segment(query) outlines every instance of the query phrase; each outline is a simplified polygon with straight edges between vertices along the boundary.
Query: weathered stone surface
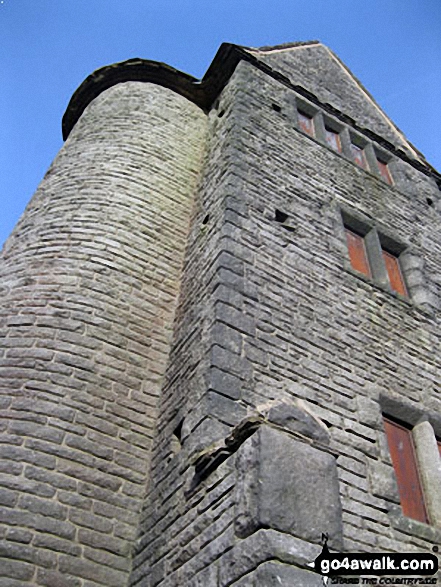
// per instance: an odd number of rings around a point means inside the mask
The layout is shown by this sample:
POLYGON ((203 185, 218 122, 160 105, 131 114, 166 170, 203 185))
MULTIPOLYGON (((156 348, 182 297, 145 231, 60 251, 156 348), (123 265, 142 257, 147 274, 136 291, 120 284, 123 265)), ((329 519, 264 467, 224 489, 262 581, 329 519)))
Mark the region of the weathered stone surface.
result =
MULTIPOLYGON (((170 335, 179 288, 186 241, 199 167, 205 143, 206 115, 187 99, 157 85, 130 82, 110 88, 90 104, 73 130, 3 250, 0 261, 1 291, 1 315, 9 329, 0 331, 0 388, 9 402, 0 405, 7 426, 2 436, 0 505, 6 507, 4 522, 22 532, 21 540, 34 544, 36 567, 45 567, 41 552, 64 553, 57 571, 35 571, 37 585, 78 586, 77 576, 106 586, 127 584, 129 553, 137 528, 147 478, 158 397, 170 348, 170 335), (108 500, 123 501, 125 496, 136 497, 109 512, 108 500), (90 561, 78 558, 78 544, 87 545, 90 561), (119 560, 110 566, 102 551, 119 560), (87 491, 95 494, 93 502, 79 495, 87 491)), ((0 565, 0 576, 4 573, 25 580, 36 570, 23 561, 0 565)), ((21 559, 16 549, 20 536, 9 533, 7 541, 11 558, 21 559)))
POLYGON ((368 465, 369 481, 371 490, 373 495, 386 499, 395 503, 399 503, 399 497, 397 484, 395 474, 392 466, 377 461, 369 460, 368 465))
POLYGON ((432 524, 441 529, 441 460, 439 457, 439 448, 432 425, 428 421, 424 421, 417 424, 412 431, 413 442, 415 449, 416 456, 419 467, 419 474, 424 494, 428 517, 432 524))
POLYGON ((261 529, 247 538, 236 543, 233 549, 223 557, 219 573, 219 585, 227 585, 255 569, 262 563, 274 559, 290 565, 304 567, 315 559, 321 551, 321 547, 304 541, 289 535, 268 529, 261 529))
MULTIPOLYGON (((382 430, 383 424, 381 410, 381 405, 380 407, 377 397, 376 400, 371 398, 360 396, 359 395, 356 400, 358 409, 359 419, 364 425, 382 430)), ((373 394, 375 394, 375 390, 372 390, 373 394)))
POLYGON ((236 528, 239 536, 244 537, 261 528, 270 528, 291 534, 310 542, 320 542, 323 534, 329 534, 330 544, 338 550, 342 546, 342 520, 339 485, 335 458, 331 455, 277 430, 263 426, 239 449, 237 458, 238 476, 237 519, 236 528))
POLYGON ((280 403, 270 409, 267 416, 268 420, 292 432, 300 434, 305 437, 325 444, 329 444, 329 434, 324 425, 319 423, 312 415, 292 404, 280 403))
POLYGON ((323 581, 322 577, 310 571, 305 570, 279 563, 268 562, 261 565, 254 571, 248 574, 243 578, 237 582, 233 583, 231 587, 279 587, 282 585, 300 587, 323 587, 323 581))
POLYGON ((208 382, 209 388, 234 400, 240 399, 241 395, 241 382, 240 378, 227 372, 218 369, 215 367, 210 370, 208 382))

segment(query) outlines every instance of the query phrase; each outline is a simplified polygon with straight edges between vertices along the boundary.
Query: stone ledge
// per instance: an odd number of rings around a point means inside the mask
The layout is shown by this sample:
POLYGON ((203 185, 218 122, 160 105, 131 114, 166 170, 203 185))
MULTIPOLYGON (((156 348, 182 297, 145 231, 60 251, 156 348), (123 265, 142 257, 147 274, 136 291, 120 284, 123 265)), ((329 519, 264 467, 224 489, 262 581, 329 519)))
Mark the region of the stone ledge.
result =
POLYGON ((222 565, 220 569, 219 585, 229 585, 256 569, 261 564, 274 559, 283 563, 297 567, 304 567, 311 562, 320 554, 322 547, 280 532, 268 529, 260 529, 249 537, 236 543, 232 550, 227 553, 222 559, 222 565))

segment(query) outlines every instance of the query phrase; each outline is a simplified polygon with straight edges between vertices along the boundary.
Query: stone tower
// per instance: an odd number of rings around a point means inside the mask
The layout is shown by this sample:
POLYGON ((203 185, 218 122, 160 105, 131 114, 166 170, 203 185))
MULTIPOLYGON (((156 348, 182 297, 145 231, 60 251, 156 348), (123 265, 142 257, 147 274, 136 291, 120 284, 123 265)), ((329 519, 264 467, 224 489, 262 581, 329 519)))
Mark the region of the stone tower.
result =
POLYGON ((63 121, 65 143, 3 250, 0 265, 1 474, 0 479, 1 587, 222 587, 321 586, 323 580, 307 566, 319 554, 324 533, 331 552, 428 552, 441 542, 441 466, 438 452, 441 435, 440 343, 441 235, 439 188, 441 179, 334 54, 317 41, 256 49, 223 44, 202 81, 159 63, 135 59, 101 69, 87 78, 72 98, 63 121))

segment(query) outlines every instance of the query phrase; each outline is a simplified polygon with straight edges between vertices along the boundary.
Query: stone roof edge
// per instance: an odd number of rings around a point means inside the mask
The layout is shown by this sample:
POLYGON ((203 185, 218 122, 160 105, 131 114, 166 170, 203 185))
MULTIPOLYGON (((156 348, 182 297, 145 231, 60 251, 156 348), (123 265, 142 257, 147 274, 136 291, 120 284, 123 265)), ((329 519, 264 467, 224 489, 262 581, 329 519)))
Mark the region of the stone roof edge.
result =
POLYGON ((411 148, 424 162, 430 166, 427 162, 424 155, 410 142, 402 131, 384 111, 372 95, 363 84, 337 55, 330 48, 325 45, 323 45, 344 71, 355 83, 359 88, 373 104, 375 107, 399 136, 401 140, 405 141, 411 148))
POLYGON ((305 47, 313 45, 322 44, 319 40, 311 40, 307 41, 303 41, 293 42, 281 44, 270 46, 264 46, 256 48, 250 47, 243 47, 248 50, 257 53, 261 53, 278 52, 300 47, 305 47))
MULTIPOLYGON (((301 86, 293 84, 289 78, 258 59, 253 53, 255 49, 223 42, 203 78, 199 80, 164 63, 136 58, 100 68, 87 77, 73 95, 64 114, 62 124, 63 139, 66 140, 78 120, 89 103, 105 90, 119 83, 130 81, 138 81, 154 83, 166 87, 188 99, 207 112, 230 78, 239 62, 245 60, 269 76, 293 90, 343 122, 351 126, 358 132, 366 136, 427 175, 433 177, 441 189, 441 175, 423 158, 423 162, 412 158, 385 139, 368 129, 359 127, 354 120, 329 104, 324 104, 312 93, 301 86)), ((319 43, 318 40, 263 48, 262 50, 282 49, 319 43)))
POLYGON ((66 140, 78 120, 89 103, 104 91, 117 84, 132 81, 150 82, 170 89, 191 101, 207 112, 214 101, 228 81, 242 57, 237 53, 235 45, 224 43, 219 49, 214 59, 203 78, 199 80, 164 63, 136 58, 102 67, 89 75, 73 94, 62 119, 62 130, 63 140, 66 140))
MULTIPOLYGON (((421 154, 422 161, 411 157, 401 149, 398 148, 389 141, 371 130, 360 126, 349 116, 345 114, 328 103, 321 102, 317 96, 300 85, 293 84, 289 78, 260 60, 253 54, 255 50, 246 47, 236 46, 237 50, 241 51, 244 59, 250 62, 259 69, 290 88, 333 116, 376 143, 380 146, 408 163, 426 175, 433 177, 441 190, 441 174, 425 160, 424 156, 421 154)), ((324 45, 323 46, 332 54, 367 95, 386 118, 416 153, 420 153, 380 108, 369 93, 352 73, 330 49, 324 45)), ((303 47, 316 44, 322 44, 318 41, 311 41, 292 45, 295 47, 303 47)), ((291 48, 286 46, 284 49, 291 48)), ((275 48, 283 48, 281 46, 275 48)))
POLYGON ((247 48, 227 43, 222 44, 203 78, 199 80, 164 63, 136 58, 106 66, 95 71, 87 77, 73 94, 63 117, 62 126, 63 141, 67 139, 72 129, 89 103, 105 90, 119 83, 130 81, 141 81, 155 83, 168 88, 182 95, 205 110, 209 108, 214 99, 220 92, 233 72, 239 60, 250 55, 249 51, 264 52, 273 50, 284 49, 318 43, 319 41, 290 43, 257 49, 247 48), (248 51, 239 57, 237 52, 243 50, 248 51))
POLYGON ((319 45, 326 49, 331 56, 356 85, 360 90, 372 103, 374 107, 378 110, 380 114, 393 129, 400 139, 408 144, 410 148, 415 154, 416 157, 422 159, 423 162, 430 166, 426 160, 424 155, 412 144, 398 126, 394 122, 384 111, 372 95, 363 84, 338 56, 327 46, 317 39, 312 41, 308 41, 289 43, 271 46, 256 48, 244 48, 254 54, 280 52, 298 48, 302 48, 319 45))

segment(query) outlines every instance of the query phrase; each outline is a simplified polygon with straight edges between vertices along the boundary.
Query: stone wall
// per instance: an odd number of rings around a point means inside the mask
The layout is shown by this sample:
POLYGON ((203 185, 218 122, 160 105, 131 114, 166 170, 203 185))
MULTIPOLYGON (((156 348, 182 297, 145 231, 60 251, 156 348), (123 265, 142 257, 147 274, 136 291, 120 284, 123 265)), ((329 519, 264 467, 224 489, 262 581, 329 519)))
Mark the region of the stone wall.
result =
POLYGON ((0 531, 2 538, 0 572, 0 585, 39 585, 63 587, 122 586, 127 582, 132 544, 136 536, 140 507, 145 493, 158 397, 169 351, 173 321, 194 194, 205 145, 206 116, 197 106, 167 89, 145 83, 130 82, 108 89, 89 105, 57 157, 4 248, 0 264, 0 352, 1 426, 0 531))
MULTIPOLYGON (((360 169, 355 163, 297 128, 294 90, 242 61, 209 118, 211 142, 200 191, 198 212, 190 238, 172 357, 167 374, 149 493, 132 578, 132 586, 269 585, 279 577, 307 585, 321 584, 306 568, 320 551, 320 532, 334 534, 335 548, 344 552, 427 551, 441 539, 440 529, 402 517, 382 421, 382 411, 413 424, 424 414, 440 434, 439 419, 439 259, 437 237, 439 192, 434 180, 397 156, 389 161, 395 183, 391 187, 376 173, 360 169), (277 511, 256 522, 245 534, 239 520, 248 506, 252 517, 253 483, 244 481, 241 453, 254 429, 269 426, 312 447, 316 444, 309 428, 303 431, 297 426, 309 414, 329 436, 328 452, 337 469, 343 542, 339 543, 331 506, 309 505, 308 517, 317 534, 308 536, 304 526, 279 522, 277 511), (389 239, 405 244, 409 258, 406 275, 410 283, 417 268, 421 287, 412 299, 405 299, 350 268, 341 212, 366 219, 389 239), (270 422, 268 414, 279 406, 282 412, 294 410, 294 430, 285 418, 270 422)), ((280 462, 274 488, 287 488, 281 503, 289 507, 292 482, 288 466, 280 462)), ((257 467, 261 473, 278 456, 267 447, 251 468, 257 467)), ((297 469, 307 488, 314 472, 297 469)))
POLYGON ((384 113, 367 91, 357 79, 329 48, 319 43, 302 43, 295 47, 278 48, 265 50, 247 50, 275 71, 286 76, 293 84, 298 85, 312 92, 324 104, 328 104, 350 118, 363 128, 376 133, 411 155, 417 158, 422 156, 408 142, 403 134, 384 113))

